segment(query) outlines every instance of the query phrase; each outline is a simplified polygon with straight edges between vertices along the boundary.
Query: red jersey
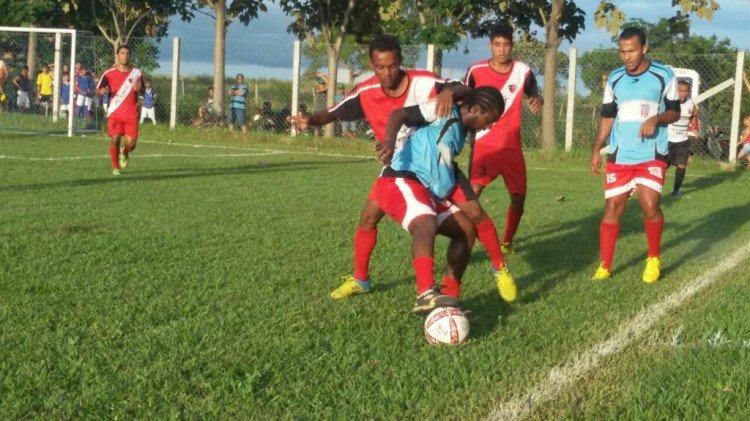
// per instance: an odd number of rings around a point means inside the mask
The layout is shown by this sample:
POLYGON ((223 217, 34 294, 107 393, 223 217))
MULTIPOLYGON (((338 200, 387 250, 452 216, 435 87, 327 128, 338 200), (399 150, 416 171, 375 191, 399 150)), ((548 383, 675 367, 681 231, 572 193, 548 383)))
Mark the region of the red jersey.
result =
POLYGON ((376 76, 374 76, 359 84, 339 103, 328 110, 336 118, 345 121, 351 121, 365 118, 373 130, 376 140, 381 143, 384 139, 387 121, 392 111, 426 101, 434 97, 444 85, 446 81, 427 71, 415 70, 404 70, 409 81, 409 85, 404 93, 398 97, 390 97, 385 93, 376 76))
POLYGON ((136 84, 141 84, 141 73, 139 69, 132 67, 126 71, 119 71, 115 66, 102 73, 97 89, 109 87, 110 97, 107 112, 108 118, 112 118, 123 121, 138 120, 137 93, 134 88, 136 84))
POLYGON ((505 102, 505 110, 496 123, 488 130, 477 132, 475 141, 484 143, 489 142, 497 149, 521 149, 521 124, 523 109, 522 94, 530 97, 538 95, 536 80, 529 66, 519 61, 512 61, 510 70, 506 73, 500 73, 491 68, 488 60, 484 60, 470 65, 465 78, 465 84, 471 88, 489 86, 497 88, 502 95, 505 102))

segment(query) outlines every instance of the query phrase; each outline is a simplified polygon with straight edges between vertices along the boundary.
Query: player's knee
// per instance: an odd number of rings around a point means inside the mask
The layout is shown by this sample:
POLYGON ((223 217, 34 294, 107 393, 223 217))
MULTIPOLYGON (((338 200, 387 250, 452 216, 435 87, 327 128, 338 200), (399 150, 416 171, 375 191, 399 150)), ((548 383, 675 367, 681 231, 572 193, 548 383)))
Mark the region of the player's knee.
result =
POLYGON ((359 226, 364 229, 375 229, 382 218, 384 214, 378 208, 370 206, 366 206, 362 211, 360 215, 359 226))
POLYGON ((415 218, 409 225, 409 232, 416 238, 434 238, 437 233, 438 228, 434 216, 430 215, 423 215, 415 218))
POLYGON ((525 197, 525 195, 518 194, 514 194, 510 196, 510 205, 514 210, 521 211, 524 209, 525 197))

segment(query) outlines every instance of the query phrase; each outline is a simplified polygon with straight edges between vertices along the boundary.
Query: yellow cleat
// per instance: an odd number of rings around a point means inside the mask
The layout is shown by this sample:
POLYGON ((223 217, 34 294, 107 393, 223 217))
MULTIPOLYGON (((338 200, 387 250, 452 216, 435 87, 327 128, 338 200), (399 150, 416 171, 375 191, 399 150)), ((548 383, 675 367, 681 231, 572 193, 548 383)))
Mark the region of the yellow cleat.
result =
POLYGON ((646 265, 642 275, 642 281, 646 283, 653 283, 657 281, 660 277, 660 257, 650 257, 646 259, 646 265))
POLYGON ((517 296, 517 289, 516 284, 508 268, 507 264, 503 264, 501 268, 495 274, 497 287, 500 297, 507 302, 512 302, 516 300, 517 296))
POLYGON ((505 255, 511 255, 515 254, 513 247, 513 244, 510 242, 505 242, 501 244, 501 252, 505 255))
POLYGON ((359 281, 349 274, 345 276, 342 276, 343 284, 330 293, 331 298, 338 300, 347 298, 354 295, 362 293, 369 292, 370 288, 369 281, 359 281))
POLYGON ((610 278, 611 278, 611 274, 610 270, 606 269, 604 266, 604 262, 600 262, 600 264, 595 273, 591 278, 593 280, 599 281, 606 280, 610 278))
POLYGON ((122 151, 121 154, 119 156, 119 160, 120 168, 124 169, 125 168, 127 167, 128 163, 128 155, 125 155, 122 151))

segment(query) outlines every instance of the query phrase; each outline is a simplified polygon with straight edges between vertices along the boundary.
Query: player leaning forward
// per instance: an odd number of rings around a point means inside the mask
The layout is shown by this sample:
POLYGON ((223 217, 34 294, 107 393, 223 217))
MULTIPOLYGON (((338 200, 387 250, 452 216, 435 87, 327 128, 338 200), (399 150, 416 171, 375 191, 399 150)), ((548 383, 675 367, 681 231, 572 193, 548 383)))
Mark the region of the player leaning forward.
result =
POLYGON ((680 115, 680 104, 677 92, 677 81, 671 69, 659 63, 648 60, 645 55, 648 49, 645 34, 639 29, 630 27, 621 32, 618 42, 620 59, 624 65, 609 73, 604 93, 600 124, 591 155, 591 171, 598 175, 601 159, 599 152, 605 141, 609 139, 605 177, 605 210, 600 226, 600 264, 592 279, 603 280, 611 276, 615 245, 619 232, 619 221, 629 196, 635 190, 644 218, 643 222, 648 242, 648 253, 642 279, 646 283, 656 282, 660 276, 660 246, 664 223, 660 202, 666 168, 666 157, 668 150, 667 125, 678 120, 680 115))
POLYGON ((115 66, 104 72, 97 87, 97 94, 102 95, 109 92, 110 100, 107 112, 107 122, 108 134, 111 140, 109 151, 111 159, 113 175, 120 175, 120 169, 127 166, 129 154, 135 149, 138 135, 138 116, 137 101, 138 93, 142 88, 142 79, 140 70, 130 65, 130 48, 126 45, 120 45, 117 50, 115 66), (125 145, 120 150, 121 138, 125 139, 125 145))
POLYGON ((412 262, 415 272, 418 296, 413 311, 424 315, 439 306, 457 306, 461 280, 469 260, 475 236, 473 224, 449 199, 457 189, 461 188, 457 183, 458 171, 453 159, 462 151, 468 130, 480 130, 488 127, 499 118, 504 108, 503 98, 495 88, 485 87, 472 91, 466 95, 460 106, 454 105, 450 115, 446 118, 439 118, 435 111, 435 102, 431 101, 393 111, 386 126, 385 141, 377 145, 381 159, 386 166, 373 187, 372 195, 382 211, 397 222, 412 235, 412 262), (434 241, 437 233, 450 237, 447 258, 447 263, 441 289, 435 289, 434 268, 434 241), (401 126, 416 127, 397 147, 391 160, 391 145, 396 144, 397 135, 401 126))

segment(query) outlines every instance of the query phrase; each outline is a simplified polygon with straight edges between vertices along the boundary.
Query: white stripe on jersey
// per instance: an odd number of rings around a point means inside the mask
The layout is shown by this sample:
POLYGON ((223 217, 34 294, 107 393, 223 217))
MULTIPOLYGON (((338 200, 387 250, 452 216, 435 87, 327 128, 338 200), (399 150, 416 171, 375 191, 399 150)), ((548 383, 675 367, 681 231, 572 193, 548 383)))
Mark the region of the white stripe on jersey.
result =
POLYGON ((395 183, 403 197, 406 205, 406 211, 403 219, 401 223, 403 228, 408 231, 408 228, 411 222, 416 218, 423 215, 430 215, 435 216, 436 214, 435 210, 417 200, 409 185, 405 181, 403 178, 397 177, 395 179, 395 183))
POLYGON ((649 118, 658 114, 659 108, 659 104, 651 101, 635 100, 637 101, 628 101, 618 104, 618 116, 620 122, 635 121, 642 122, 649 118))

